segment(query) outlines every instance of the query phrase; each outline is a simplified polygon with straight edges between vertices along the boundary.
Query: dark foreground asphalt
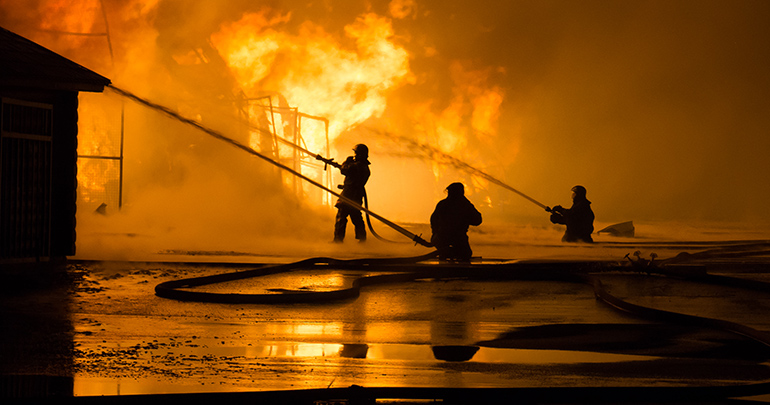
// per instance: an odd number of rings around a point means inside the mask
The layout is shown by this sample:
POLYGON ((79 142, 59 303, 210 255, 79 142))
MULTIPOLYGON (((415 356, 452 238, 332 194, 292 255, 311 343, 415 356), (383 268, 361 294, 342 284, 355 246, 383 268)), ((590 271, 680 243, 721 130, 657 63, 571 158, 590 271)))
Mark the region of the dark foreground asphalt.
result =
MULTIPOLYGON (((500 399, 539 403, 637 402, 726 403, 732 397, 755 400, 770 399, 767 337, 770 326, 770 294, 764 285, 770 278, 766 246, 755 247, 752 255, 746 247, 693 258, 665 271, 623 258, 610 266, 586 266, 595 260, 561 260, 559 266, 600 280, 606 294, 632 306, 662 311, 651 315, 621 309, 597 298, 595 284, 553 274, 553 263, 481 261, 458 273, 457 268, 424 261, 421 268, 450 270, 394 282, 365 285, 352 297, 277 303, 229 303, 180 301, 155 295, 155 287, 168 281, 254 270, 261 265, 229 263, 115 262, 71 261, 60 266, 47 265, 10 272, 2 297, 2 393, 5 399, 23 402, 100 401, 167 402, 205 399, 207 395, 229 402, 332 403, 335 398, 365 403, 373 398, 440 399, 456 403, 492 403, 500 399), (509 274, 530 274, 525 277, 481 277, 502 267, 509 274)), ((381 267, 366 264, 315 266, 188 289, 212 294, 279 295, 323 293, 347 289, 363 278, 415 270, 410 266, 381 267)))

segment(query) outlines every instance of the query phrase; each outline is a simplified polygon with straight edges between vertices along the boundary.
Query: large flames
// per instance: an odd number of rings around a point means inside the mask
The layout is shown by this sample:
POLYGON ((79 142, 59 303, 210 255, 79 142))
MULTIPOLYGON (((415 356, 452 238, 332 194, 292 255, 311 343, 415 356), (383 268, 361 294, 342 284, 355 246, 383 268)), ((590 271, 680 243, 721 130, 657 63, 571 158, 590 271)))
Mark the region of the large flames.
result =
MULTIPOLYGON (((400 21, 416 20, 421 6, 414 0, 394 0, 379 14, 369 9, 342 25, 344 29, 335 31, 312 19, 301 21, 291 10, 267 9, 220 13, 229 17, 209 26, 208 32, 185 32, 196 25, 194 21, 179 22, 179 27, 162 26, 160 9, 165 3, 160 0, 137 0, 119 3, 107 0, 39 0, 35 13, 39 21, 32 39, 111 78, 116 84, 190 113, 193 119, 200 116, 189 96, 204 84, 181 76, 164 64, 173 61, 180 66, 208 65, 209 70, 222 68, 211 60, 218 55, 225 70, 215 74, 232 78, 229 82, 215 82, 226 104, 236 94, 254 101, 246 110, 253 129, 247 142, 256 149, 264 150, 271 141, 265 138, 265 129, 314 152, 326 153, 339 135, 371 119, 383 116, 400 88, 423 85, 431 91, 418 91, 419 98, 397 100, 403 117, 396 119, 400 124, 386 128, 484 168, 480 157, 486 148, 493 149, 504 91, 489 80, 494 68, 474 67, 472 63, 438 59, 451 83, 450 98, 443 100, 433 95, 437 83, 427 85, 416 78, 426 72, 413 72, 410 63, 415 57, 429 58, 439 56, 436 49, 410 42, 411 35, 400 21), (319 119, 291 122, 293 116, 284 114, 288 109, 319 119), (287 132, 292 125, 301 127, 302 140, 287 132), (278 111, 265 122, 265 109, 268 104, 278 111), (172 40, 161 41, 162 35, 175 30, 172 40), (216 55, 205 52, 212 48, 216 55)), ((102 109, 89 106, 90 98, 81 99, 79 149, 80 156, 102 154, 116 157, 115 140, 104 136, 102 109)), ((82 198, 94 199, 105 190, 97 178, 100 164, 81 161, 78 177, 82 198)), ((201 18, 206 14, 215 15, 228 5, 192 2, 189 16, 201 18)), ((441 163, 431 162, 436 182, 447 182, 441 163)), ((476 181, 470 191, 487 188, 483 181, 476 181)), ((197 109, 202 113, 209 107, 201 105, 197 109)), ((112 110, 111 120, 118 119, 112 110)), ((352 145, 343 145, 346 152, 352 145)))
MULTIPOLYGON (((281 25, 289 20, 291 14, 275 15, 268 11, 257 13, 247 13, 239 21, 223 25, 220 30, 211 36, 212 42, 222 55, 243 89, 252 94, 274 91, 284 96, 289 104, 310 115, 325 117, 330 121, 329 135, 332 140, 343 131, 383 112, 387 105, 387 91, 409 81, 408 51, 393 42, 393 31, 389 19, 371 13, 361 16, 353 23, 345 27, 346 34, 355 41, 357 47, 353 50, 345 49, 335 37, 313 22, 304 22, 296 35, 281 30, 281 25)), ((304 137, 311 148, 322 151, 323 141, 322 133, 304 137)))
MULTIPOLYGON (((453 86, 451 99, 443 109, 437 110, 434 99, 419 103, 414 110, 413 120, 416 124, 418 142, 431 146, 444 154, 472 160, 478 169, 484 169, 484 165, 472 154, 479 149, 470 148, 470 144, 481 145, 493 151, 500 108, 505 93, 499 86, 489 85, 489 69, 476 70, 466 67, 462 62, 453 62, 450 67, 453 86)), ((436 178, 440 178, 447 162, 434 158, 432 162, 432 168, 436 178)), ((474 189, 486 189, 489 182, 479 177, 470 177, 474 189)), ((508 157, 513 159, 515 155, 508 157)))

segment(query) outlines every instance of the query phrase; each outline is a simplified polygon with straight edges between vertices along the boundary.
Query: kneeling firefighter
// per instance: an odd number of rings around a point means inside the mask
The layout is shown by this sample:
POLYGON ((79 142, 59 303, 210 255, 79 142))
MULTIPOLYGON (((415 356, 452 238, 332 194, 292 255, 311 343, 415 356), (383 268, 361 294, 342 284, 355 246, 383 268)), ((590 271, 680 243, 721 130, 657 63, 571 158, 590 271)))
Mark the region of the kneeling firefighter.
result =
MULTIPOLYGON (((350 156, 340 165, 335 165, 345 177, 343 184, 339 186, 342 190, 340 195, 362 206, 365 193, 365 186, 370 176, 368 156, 369 151, 367 146, 363 144, 358 144, 353 148, 354 156, 350 156)), ((338 243, 342 243, 345 237, 347 224, 347 218, 349 217, 355 228, 355 238, 360 242, 364 242, 366 239, 365 223, 360 210, 346 203, 341 198, 335 205, 338 210, 335 223, 334 232, 334 242, 338 243)))
POLYGON ((482 215, 465 196, 463 183, 451 183, 446 189, 447 197, 438 203, 430 218, 430 223, 432 232, 431 243, 436 247, 440 261, 454 261, 464 263, 470 263, 472 253, 467 234, 470 225, 477 226, 482 223, 482 215))

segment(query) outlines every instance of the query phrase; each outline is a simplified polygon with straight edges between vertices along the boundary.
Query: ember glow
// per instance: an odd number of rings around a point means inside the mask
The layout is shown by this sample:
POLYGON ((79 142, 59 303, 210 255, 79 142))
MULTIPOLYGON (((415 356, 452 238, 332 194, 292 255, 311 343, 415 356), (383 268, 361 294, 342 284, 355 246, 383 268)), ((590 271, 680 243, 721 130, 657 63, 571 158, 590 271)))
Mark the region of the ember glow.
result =
MULTIPOLYGON (((288 104, 310 115, 325 117, 330 120, 330 136, 332 141, 343 131, 363 122, 373 116, 380 116, 387 106, 386 98, 388 90, 405 83, 409 78, 408 57, 406 50, 393 43, 393 31, 389 19, 372 13, 362 15, 344 28, 346 36, 355 41, 356 49, 345 49, 339 39, 325 32, 324 28, 310 21, 303 23, 296 34, 282 31, 282 27, 290 18, 289 14, 270 17, 263 13, 246 13, 240 20, 225 25, 211 36, 213 45, 217 48, 236 78, 239 88, 252 94, 259 94, 270 88, 285 97, 288 104)), ((320 150, 324 143, 322 133, 306 138, 312 150, 320 150)))
MULTIPOLYGON (((357 142, 370 145, 373 176, 367 188, 373 210, 395 221, 425 222, 449 182, 462 181, 488 221, 549 227, 542 209, 485 179, 419 152, 419 145, 426 145, 470 165, 549 205, 569 204, 569 189, 577 183, 587 186, 599 223, 659 221, 755 223, 770 222, 765 205, 770 189, 763 176, 770 171, 767 103, 770 87, 766 66, 770 60, 770 4, 748 0, 727 3, 686 0, 671 3, 595 0, 584 2, 539 1, 470 3, 457 1, 401 0, 360 2, 111 0, 0 0, 0 24, 111 79, 117 86, 171 108, 280 161, 291 162, 309 176, 336 185, 341 179, 337 172, 330 178, 314 160, 271 135, 340 161, 357 142)), ((131 223, 142 223, 198 241, 201 245, 238 243, 244 234, 302 234, 316 239, 330 232, 332 200, 293 179, 193 131, 130 103, 125 105, 123 209, 110 211, 131 223)), ((115 148, 115 141, 104 137, 105 120, 114 135, 119 114, 94 107, 117 102, 114 93, 80 98, 80 156, 115 148)), ((98 207, 104 181, 95 178, 103 168, 80 161, 81 215, 98 207)))

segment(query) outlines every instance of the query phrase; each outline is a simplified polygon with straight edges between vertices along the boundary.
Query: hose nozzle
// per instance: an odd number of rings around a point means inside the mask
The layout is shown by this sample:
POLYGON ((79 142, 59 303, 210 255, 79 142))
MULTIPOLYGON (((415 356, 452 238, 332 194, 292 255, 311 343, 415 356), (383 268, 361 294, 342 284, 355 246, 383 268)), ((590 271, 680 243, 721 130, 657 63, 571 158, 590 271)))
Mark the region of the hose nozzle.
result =
POLYGON ((324 162, 324 168, 325 172, 327 170, 327 166, 330 165, 337 168, 341 168, 341 166, 339 163, 335 162, 333 158, 325 158, 319 154, 315 156, 316 159, 321 161, 324 162))

